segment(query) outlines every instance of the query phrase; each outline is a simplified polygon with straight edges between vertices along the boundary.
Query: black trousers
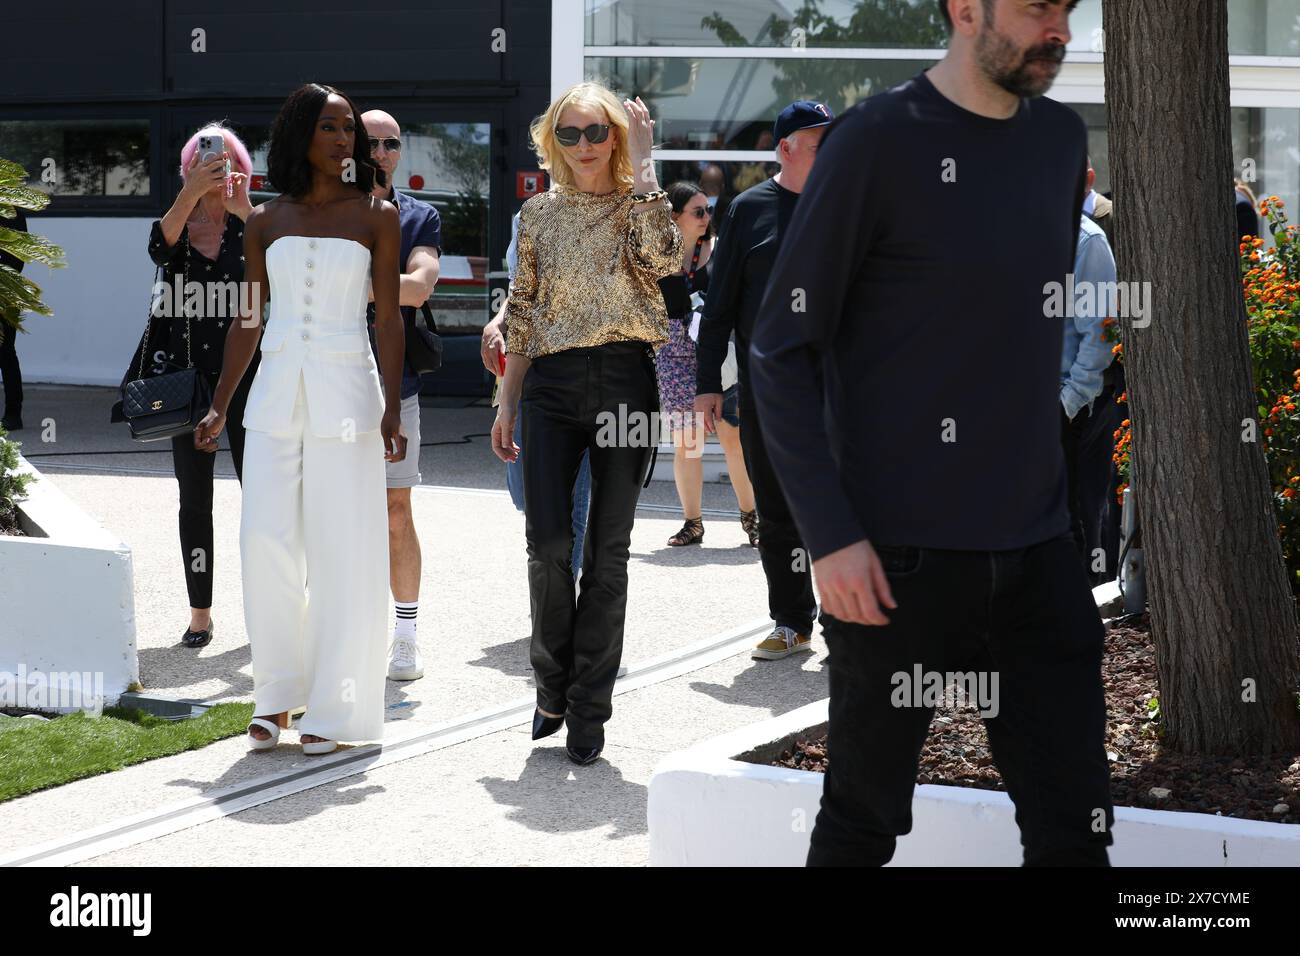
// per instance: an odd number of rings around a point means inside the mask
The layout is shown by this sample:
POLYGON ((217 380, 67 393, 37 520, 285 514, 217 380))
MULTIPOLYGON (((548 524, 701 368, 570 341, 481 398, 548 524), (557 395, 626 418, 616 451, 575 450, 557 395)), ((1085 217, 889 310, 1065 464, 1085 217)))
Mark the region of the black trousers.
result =
POLYGON ((1060 411, 1060 418, 1067 479, 1067 500, 1070 524, 1070 535, 1081 558, 1087 565, 1088 554, 1086 548, 1087 539, 1083 509, 1080 500, 1080 446, 1082 432, 1090 417, 1088 407, 1080 408, 1073 420, 1067 418, 1063 406, 1060 411))
POLYGON ((1100 549, 1105 555, 1104 568, 1093 577, 1093 584, 1099 584, 1112 580, 1117 576, 1120 539, 1120 520, 1122 509, 1114 494, 1119 485, 1119 476, 1113 457, 1115 442, 1114 433, 1126 415, 1127 408, 1116 404, 1115 399, 1124 392, 1125 385, 1122 366, 1114 368, 1116 375, 1107 375, 1107 383, 1094 403, 1092 411, 1078 434, 1078 496, 1081 509, 1087 551, 1090 556, 1100 549))
POLYGON ((6 325, 0 331, 4 341, 0 345, 0 376, 3 380, 4 408, 4 417, 21 417, 23 401, 23 389, 20 365, 16 349, 16 339, 20 333, 6 325))
POLYGON ((993 706, 981 703, 993 757, 1015 805, 1026 865, 1107 865, 1113 818, 1104 741, 1105 707, 1100 670, 1104 630, 1070 534, 1025 549, 1000 552, 953 551, 877 545, 898 608, 887 611, 891 623, 881 628, 845 623, 823 613, 821 621, 830 653, 829 759, 820 811, 811 838, 808 865, 882 865, 892 859, 897 836, 911 832, 911 806, 919 757, 935 708, 906 693, 896 697, 902 674, 914 680, 918 664, 922 673, 975 672, 986 674, 993 706))
POLYGON ((550 713, 567 713, 568 744, 577 747, 603 747, 604 725, 612 714, 612 694, 622 653, 628 579, 627 565, 636 505, 657 436, 649 421, 659 405, 652 348, 642 342, 616 342, 597 347, 572 349, 534 359, 526 375, 521 396, 523 478, 532 623, 530 654, 537 691, 537 706, 550 713), (573 544, 572 492, 584 449, 590 454, 591 494, 579 592, 577 599, 570 563, 573 544))
MULTIPOLYGON (((740 438, 748 474, 753 488, 758 515, 759 553, 767 584, 770 615, 776 626, 788 626, 801 635, 810 635, 817 610, 811 575, 811 559, 803 549, 802 540, 766 449, 756 409, 742 400, 739 410, 740 438)), ((741 396, 751 394, 747 384, 742 387, 741 396)))
POLYGON ((1089 580, 1095 585, 1114 579, 1117 572, 1119 541, 1119 506, 1113 494, 1118 478, 1113 460, 1114 434, 1125 412, 1115 402, 1116 393, 1112 385, 1106 385, 1090 409, 1081 408, 1073 420, 1067 420, 1062 410, 1062 440, 1066 461, 1071 529, 1088 570, 1089 580))
MULTIPOLYGON (((214 464, 218 455, 195 449, 192 432, 172 438, 173 467, 179 488, 179 536, 190 606, 201 610, 212 606, 214 554, 213 507, 214 464)), ((228 444, 238 478, 242 482, 242 474, 245 433, 242 421, 256 365, 251 365, 232 397, 221 437, 221 445, 228 444)), ((207 373, 209 388, 215 391, 217 375, 207 373)))

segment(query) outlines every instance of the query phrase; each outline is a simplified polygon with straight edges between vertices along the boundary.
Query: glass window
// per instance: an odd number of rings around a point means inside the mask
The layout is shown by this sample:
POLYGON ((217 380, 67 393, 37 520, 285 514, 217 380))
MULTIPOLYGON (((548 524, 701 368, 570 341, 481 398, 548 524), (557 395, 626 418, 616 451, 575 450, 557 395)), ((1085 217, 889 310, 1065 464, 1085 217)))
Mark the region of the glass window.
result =
MULTIPOLYGON (((1286 203, 1286 213, 1292 223, 1300 221, 1300 108, 1233 108, 1231 112, 1234 167, 1235 176, 1244 180, 1259 200, 1275 194, 1286 203)), ((1261 218, 1261 236, 1270 238, 1261 218)))
POLYGON ((796 99, 821 101, 837 114, 859 100, 904 82, 933 64, 932 60, 837 60, 819 59, 621 58, 599 57, 586 59, 586 78, 603 82, 621 95, 642 97, 654 117, 657 146, 675 149, 770 149, 770 130, 780 110, 796 99))
POLYGON ((1285 56, 1300 56, 1300 0, 1228 0, 1229 29, 1229 49, 1231 54, 1285 56))
POLYGON ((480 333, 488 318, 488 242, 490 159, 490 125, 485 123, 411 123, 402 125, 402 154, 397 170, 395 185, 403 192, 434 205, 440 213, 443 252, 439 280, 430 301, 438 331, 445 333, 480 333))
POLYGON ((1107 116, 1106 107, 1101 104, 1069 104, 1083 119, 1087 127, 1088 149, 1096 176, 1094 188, 1098 193, 1109 194, 1112 190, 1109 157, 1107 116))
MULTIPOLYGON (((703 6, 689 0, 586 0, 586 44, 590 46, 725 46, 839 48, 939 49, 947 47, 948 33, 935 0, 826 0, 796 3, 766 0, 715 0, 703 6)), ((1101 0, 1081 0, 1070 21, 1074 38, 1068 47, 1073 50, 1092 50, 1101 26, 1101 0)))
MULTIPOLYGON (((1300 108, 1256 108, 1234 107, 1231 111, 1231 130, 1233 149, 1233 168, 1223 172, 1225 197, 1230 196, 1233 177, 1243 178, 1258 198, 1275 195, 1285 201, 1288 215, 1294 223, 1300 216, 1300 108)), ((1112 188, 1107 127, 1107 107, 1100 104, 1070 104, 1084 119, 1088 128, 1089 148, 1097 178, 1095 188, 1098 192, 1110 193, 1112 188)), ((1123 223, 1123 210, 1117 210, 1118 222, 1123 223)))
POLYGON ((24 167, 32 185, 58 197, 147 197, 150 193, 150 122, 146 119, 71 119, 67 120, 0 120, 0 155, 24 167))
POLYGON ((435 206, 441 216, 444 251, 450 254, 485 258, 488 254, 487 239, 490 145, 488 124, 458 123, 414 123, 402 127, 402 154, 397 173, 397 188, 435 206))
POLYGON ((586 45, 611 46, 782 46, 837 47, 940 48, 946 46, 947 32, 934 0, 830 0, 796 5, 778 0, 714 0, 706 5, 680 0, 586 0, 586 45))

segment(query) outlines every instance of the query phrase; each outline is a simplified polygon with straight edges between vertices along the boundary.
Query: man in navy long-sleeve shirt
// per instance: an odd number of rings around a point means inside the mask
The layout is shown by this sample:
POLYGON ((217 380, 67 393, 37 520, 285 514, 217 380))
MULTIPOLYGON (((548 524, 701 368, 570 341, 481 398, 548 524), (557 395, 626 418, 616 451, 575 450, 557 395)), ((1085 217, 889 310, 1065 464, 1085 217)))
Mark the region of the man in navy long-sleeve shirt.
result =
POLYGON ((893 856, 896 835, 907 834, 919 753, 937 702, 929 688, 962 681, 985 719, 993 754, 1016 807, 1027 864, 1106 864, 1112 818, 1100 672, 1103 631, 1068 524, 1059 416, 1063 323, 1047 306, 1053 282, 1063 288, 1072 269, 1086 164, 1086 128, 1074 111, 1042 97, 1064 58, 1072 0, 936 0, 953 28, 948 54, 934 69, 846 111, 828 128, 760 308, 751 349, 751 368, 764 434, 800 531, 812 554, 830 657, 830 761, 808 862, 882 864, 893 856))
POLYGON ((722 408, 721 369, 733 332, 737 349, 740 439, 759 517, 758 545, 767 587, 769 610, 775 628, 750 653, 757 660, 776 660, 812 649, 811 634, 817 608, 806 551, 767 451, 749 377, 747 352, 753 327, 773 265, 779 257, 783 236, 816 158, 818 143, 834 116, 824 104, 797 100, 779 113, 773 128, 780 173, 738 195, 719 222, 719 242, 710 264, 712 275, 699 331, 696 411, 704 416, 705 427, 712 431, 722 408))

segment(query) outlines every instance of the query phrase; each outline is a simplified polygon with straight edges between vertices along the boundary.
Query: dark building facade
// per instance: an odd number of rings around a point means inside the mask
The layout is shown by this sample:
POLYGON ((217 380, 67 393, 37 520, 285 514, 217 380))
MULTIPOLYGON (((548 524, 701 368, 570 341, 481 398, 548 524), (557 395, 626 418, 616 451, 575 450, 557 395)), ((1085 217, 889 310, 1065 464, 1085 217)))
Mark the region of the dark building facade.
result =
POLYGON ((60 283, 78 278, 104 285, 108 303, 120 296, 124 311, 108 320, 128 337, 139 318, 150 274, 143 244, 148 222, 165 212, 179 190, 178 155, 184 140, 207 121, 226 120, 248 145, 254 157, 254 202, 269 196, 262 181, 268 126, 287 94, 306 81, 322 82, 345 90, 362 110, 381 108, 394 115, 403 126, 403 153, 396 186, 437 205, 443 217, 445 259, 434 310, 451 339, 446 374, 426 377, 426 392, 483 393, 488 378, 477 362, 477 334, 487 316, 491 285, 500 285, 511 216, 522 201, 517 194, 518 173, 537 170, 526 127, 548 102, 551 82, 551 3, 547 0, 269 0, 123 0, 107 5, 89 0, 65 0, 56 4, 25 4, 5 13, 6 33, 23 39, 0 58, 0 156, 23 164, 33 183, 53 193, 50 209, 33 218, 33 228, 65 243, 69 269, 49 274, 59 323, 81 320, 59 313, 60 283), (81 220, 94 220, 93 229, 78 229, 81 220))

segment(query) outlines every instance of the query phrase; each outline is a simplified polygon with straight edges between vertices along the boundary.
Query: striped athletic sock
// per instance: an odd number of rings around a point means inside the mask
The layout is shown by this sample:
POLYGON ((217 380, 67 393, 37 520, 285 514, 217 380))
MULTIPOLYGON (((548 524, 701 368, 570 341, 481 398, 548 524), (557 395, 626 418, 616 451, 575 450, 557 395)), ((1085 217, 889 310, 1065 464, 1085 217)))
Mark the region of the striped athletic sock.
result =
POLYGON ((395 602, 396 621, 393 636, 397 638, 414 638, 416 634, 418 602, 405 603, 401 602, 395 602))

